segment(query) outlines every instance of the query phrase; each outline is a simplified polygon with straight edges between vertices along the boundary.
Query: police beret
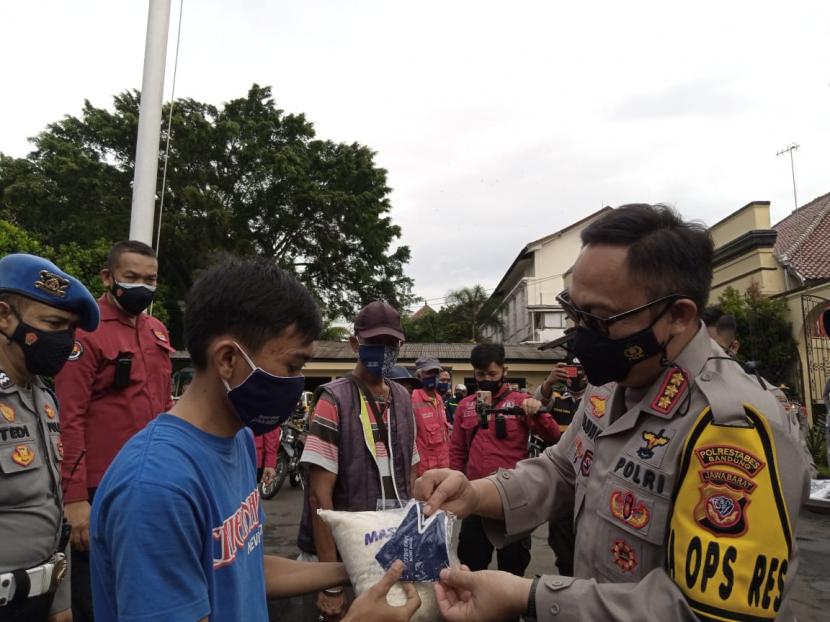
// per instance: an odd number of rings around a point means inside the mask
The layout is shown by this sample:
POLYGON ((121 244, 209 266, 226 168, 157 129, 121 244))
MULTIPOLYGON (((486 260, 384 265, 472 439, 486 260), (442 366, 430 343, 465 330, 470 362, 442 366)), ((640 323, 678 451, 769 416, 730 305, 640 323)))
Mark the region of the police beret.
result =
POLYGON ((97 328, 99 321, 99 308, 96 300, 80 281, 61 270, 51 262, 41 257, 27 254, 11 254, 0 259, 0 292, 7 292, 21 295, 44 304, 76 313, 80 319, 80 327, 89 333, 97 328))

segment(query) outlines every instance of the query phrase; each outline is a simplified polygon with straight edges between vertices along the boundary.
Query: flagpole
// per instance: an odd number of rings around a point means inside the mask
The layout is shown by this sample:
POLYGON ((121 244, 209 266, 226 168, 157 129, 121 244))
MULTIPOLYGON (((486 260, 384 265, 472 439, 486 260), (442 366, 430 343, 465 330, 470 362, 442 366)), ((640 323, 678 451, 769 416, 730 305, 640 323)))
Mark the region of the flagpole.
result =
POLYGON ((153 238, 157 178, 159 159, 159 151, 162 105, 167 44, 171 4, 171 0, 149 0, 149 5, 142 87, 140 103, 136 148, 132 203, 129 238, 153 245, 153 238))

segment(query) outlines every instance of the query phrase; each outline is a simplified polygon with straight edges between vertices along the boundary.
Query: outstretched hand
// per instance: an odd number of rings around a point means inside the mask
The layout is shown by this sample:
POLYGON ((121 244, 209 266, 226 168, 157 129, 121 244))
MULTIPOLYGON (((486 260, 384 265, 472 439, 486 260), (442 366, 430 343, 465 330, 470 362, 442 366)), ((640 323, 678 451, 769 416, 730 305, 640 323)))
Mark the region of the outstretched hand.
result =
POLYGON ((446 569, 441 572, 441 581, 435 584, 435 591, 440 612, 447 622, 480 622, 495 621, 514 618, 522 614, 526 609, 531 584, 531 580, 500 571, 488 571, 470 572, 467 567, 452 569, 446 569))
POLYGON ((398 559, 377 583, 355 600, 342 622, 408 622, 421 605, 421 600, 412 584, 407 582, 402 584, 407 599, 405 604, 400 606, 391 606, 386 599, 387 592, 399 581, 404 569, 404 564, 398 559))

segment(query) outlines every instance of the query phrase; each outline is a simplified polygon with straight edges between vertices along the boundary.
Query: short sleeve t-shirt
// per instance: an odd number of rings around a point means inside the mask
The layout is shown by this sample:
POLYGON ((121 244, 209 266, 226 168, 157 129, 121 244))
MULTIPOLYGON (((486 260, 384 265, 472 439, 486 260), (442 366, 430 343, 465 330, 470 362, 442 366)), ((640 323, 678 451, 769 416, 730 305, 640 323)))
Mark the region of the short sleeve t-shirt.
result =
MULTIPOLYGON (((309 423, 309 431, 301 459, 303 463, 317 465, 334 474, 338 474, 339 466, 339 428, 340 416, 337 406, 326 396, 322 396, 317 402, 309 423)), ((385 443, 379 441, 376 445, 376 457, 382 477, 385 493, 390 497, 394 496, 388 451, 385 443)), ((378 427, 372 410, 368 408, 368 415, 373 432, 377 433, 378 427)), ((416 465, 420 459, 416 445, 413 441, 412 458, 411 465, 416 465)), ((382 415, 384 422, 388 424, 389 410, 388 405, 384 405, 382 415)))
POLYGON ((230 439, 207 434, 176 416, 162 414, 127 443, 110 466, 95 495, 91 517, 91 576, 96 622, 153 620, 192 622, 209 615, 211 620, 268 621, 264 571, 263 530, 264 515, 256 486, 256 459, 253 435, 245 428, 230 439))

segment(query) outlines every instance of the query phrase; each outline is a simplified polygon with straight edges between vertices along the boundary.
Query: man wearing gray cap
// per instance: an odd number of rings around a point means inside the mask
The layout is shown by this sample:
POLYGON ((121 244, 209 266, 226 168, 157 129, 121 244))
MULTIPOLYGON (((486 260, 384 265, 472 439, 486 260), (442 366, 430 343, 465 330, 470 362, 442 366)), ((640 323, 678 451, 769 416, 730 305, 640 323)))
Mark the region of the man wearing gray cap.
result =
POLYGON ((421 381, 423 388, 412 391, 412 406, 417 428, 417 447, 420 458, 418 465, 418 477, 430 469, 449 468, 449 427, 446 417, 443 399, 437 390, 439 376, 442 370, 439 359, 430 357, 421 357, 416 360, 416 377, 421 381))
POLYGON ((71 620, 69 581, 62 581, 67 572, 69 528, 63 517, 63 497, 60 485, 61 465, 63 457, 57 401, 40 376, 53 377, 64 365, 72 352, 76 327, 92 332, 99 323, 99 313, 95 300, 82 283, 43 258, 24 254, 11 254, 0 260, 0 333, 5 339, 0 340, 0 535, 0 622, 66 622, 71 620))

